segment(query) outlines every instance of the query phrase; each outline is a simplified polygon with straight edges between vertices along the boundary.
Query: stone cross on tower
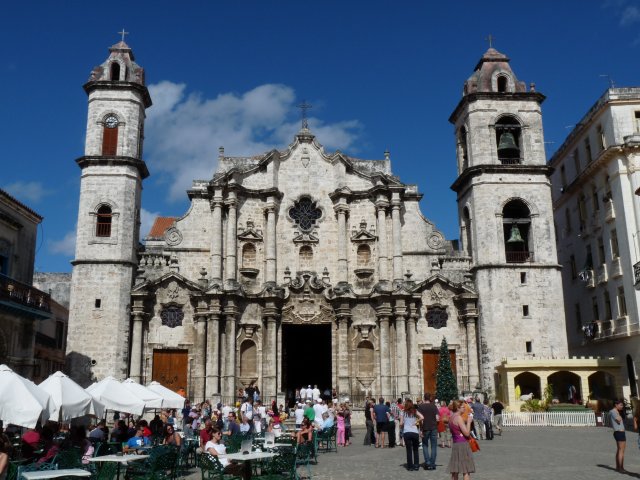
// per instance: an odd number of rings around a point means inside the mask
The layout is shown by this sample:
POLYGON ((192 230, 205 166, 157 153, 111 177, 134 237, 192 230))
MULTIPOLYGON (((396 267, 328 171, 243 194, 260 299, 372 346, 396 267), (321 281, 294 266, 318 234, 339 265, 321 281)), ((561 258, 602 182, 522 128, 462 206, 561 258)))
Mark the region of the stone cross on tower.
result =
POLYGON ((121 40, 123 43, 125 39, 125 35, 129 34, 129 32, 126 32, 124 29, 124 27, 121 32, 117 32, 120 34, 121 34, 121 40))
POLYGON ((492 43, 494 39, 493 35, 491 34, 489 34, 488 37, 484 38, 488 41, 489 45, 489 48, 492 48, 492 43))
POLYGON ((306 100, 303 100, 301 104, 297 105, 297 107, 301 109, 302 113, 302 129, 308 129, 308 127, 307 110, 308 110, 312 108, 311 104, 306 103, 306 100))

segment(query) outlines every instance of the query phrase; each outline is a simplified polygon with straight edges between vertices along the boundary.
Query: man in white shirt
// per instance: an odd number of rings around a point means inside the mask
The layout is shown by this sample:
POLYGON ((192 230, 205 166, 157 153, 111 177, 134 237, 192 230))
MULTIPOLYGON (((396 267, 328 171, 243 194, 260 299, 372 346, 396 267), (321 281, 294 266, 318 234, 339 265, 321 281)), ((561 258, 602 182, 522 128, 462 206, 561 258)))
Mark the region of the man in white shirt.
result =
POLYGON ((306 399, 312 400, 313 402, 313 390, 311 386, 312 385, 308 385, 306 392, 306 399))
POLYGON ((313 407, 315 413, 315 417, 314 422, 320 426, 322 425, 323 420, 322 415, 324 411, 321 398, 319 398, 316 402, 313 407))
POLYGON ((294 411, 296 429, 300 428, 304 417, 304 412, 303 405, 302 403, 298 403, 295 412, 294 411))
POLYGON ((253 419, 254 413, 253 402, 253 398, 249 396, 246 400, 241 407, 241 414, 242 418, 245 418, 252 429, 253 425, 253 419))
POLYGON ((315 401, 320 398, 320 393, 321 393, 317 385, 314 385, 314 387, 312 391, 313 399, 313 401, 315 401))
POLYGON ((305 387, 303 386, 300 390, 300 398, 303 403, 306 399, 307 391, 305 387))
POLYGON ((230 406, 225 404, 222 408, 222 415, 224 427, 224 431, 230 430, 229 429, 228 423, 228 419, 229 413, 230 413, 235 410, 230 406))

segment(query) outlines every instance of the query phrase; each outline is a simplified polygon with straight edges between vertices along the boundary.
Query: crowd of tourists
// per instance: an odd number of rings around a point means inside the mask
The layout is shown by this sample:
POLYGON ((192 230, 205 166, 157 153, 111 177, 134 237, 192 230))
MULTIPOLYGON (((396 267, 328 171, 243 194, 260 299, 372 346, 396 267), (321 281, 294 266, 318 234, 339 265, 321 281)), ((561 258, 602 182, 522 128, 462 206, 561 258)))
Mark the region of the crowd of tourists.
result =
POLYGON ((397 444, 406 448, 406 470, 420 470, 419 446, 422 446, 424 461, 422 465, 427 470, 436 470, 437 447, 453 449, 448 469, 454 480, 461 474, 467 480, 475 470, 471 449, 471 445, 478 440, 493 439, 494 426, 500 436, 502 432, 502 413, 505 407, 498 399, 490 405, 486 398, 482 403, 478 397, 474 401, 470 398, 454 400, 448 404, 440 402, 429 393, 425 393, 423 398, 414 403, 410 398, 404 401, 399 397, 395 402, 371 399, 365 405, 365 416, 366 430, 364 444, 382 448, 394 448, 397 444))

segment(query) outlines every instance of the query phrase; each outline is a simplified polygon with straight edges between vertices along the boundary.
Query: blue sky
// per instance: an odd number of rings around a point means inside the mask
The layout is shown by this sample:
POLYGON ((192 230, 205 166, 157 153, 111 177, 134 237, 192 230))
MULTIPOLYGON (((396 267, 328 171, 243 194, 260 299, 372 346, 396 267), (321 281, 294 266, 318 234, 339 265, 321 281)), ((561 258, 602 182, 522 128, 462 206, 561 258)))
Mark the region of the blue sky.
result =
POLYGON ((494 47, 509 56, 516 76, 548 97, 542 108, 548 157, 559 147, 571 128, 608 86, 608 74, 618 87, 640 85, 637 57, 640 52, 640 2, 636 0, 510 2, 479 2, 327 1, 250 1, 238 2, 184 1, 36 2, 28 1, 6 3, 0 18, 0 43, 2 47, 0 103, 5 122, 0 132, 2 166, 0 186, 44 216, 38 243, 36 271, 70 271, 78 199, 80 171, 74 160, 83 154, 87 100, 82 88, 92 68, 107 59, 108 47, 120 40, 117 32, 124 27, 138 63, 144 67, 154 104, 147 112, 145 159, 152 176, 144 183, 143 202, 145 228, 154 215, 181 215, 188 207, 185 189, 193 178, 211 178, 219 145, 224 145, 227 155, 257 154, 272 147, 285 148, 300 124, 297 105, 303 98, 315 106, 310 112, 312 130, 329 151, 339 149, 358 158, 381 159, 386 148, 390 150, 394 172, 406 183, 416 183, 423 194, 422 211, 450 239, 458 237, 455 195, 449 188, 456 176, 454 135, 448 118, 461 97, 463 83, 488 46, 486 36, 494 35, 494 47))

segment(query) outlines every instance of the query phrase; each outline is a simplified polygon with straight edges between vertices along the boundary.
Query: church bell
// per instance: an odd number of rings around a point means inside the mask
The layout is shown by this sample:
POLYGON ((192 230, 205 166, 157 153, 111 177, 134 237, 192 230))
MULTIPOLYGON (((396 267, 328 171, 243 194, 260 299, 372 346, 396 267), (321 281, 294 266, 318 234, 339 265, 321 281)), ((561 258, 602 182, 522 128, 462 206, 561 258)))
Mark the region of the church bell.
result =
POLYGON ((507 243, 524 243, 524 241, 521 235, 520 231, 515 223, 512 226, 511 230, 510 237, 507 241, 507 243))
POLYGON ((516 143, 515 138, 511 132, 506 132, 501 134, 499 144, 497 149, 499 154, 519 154, 519 148, 516 143))

